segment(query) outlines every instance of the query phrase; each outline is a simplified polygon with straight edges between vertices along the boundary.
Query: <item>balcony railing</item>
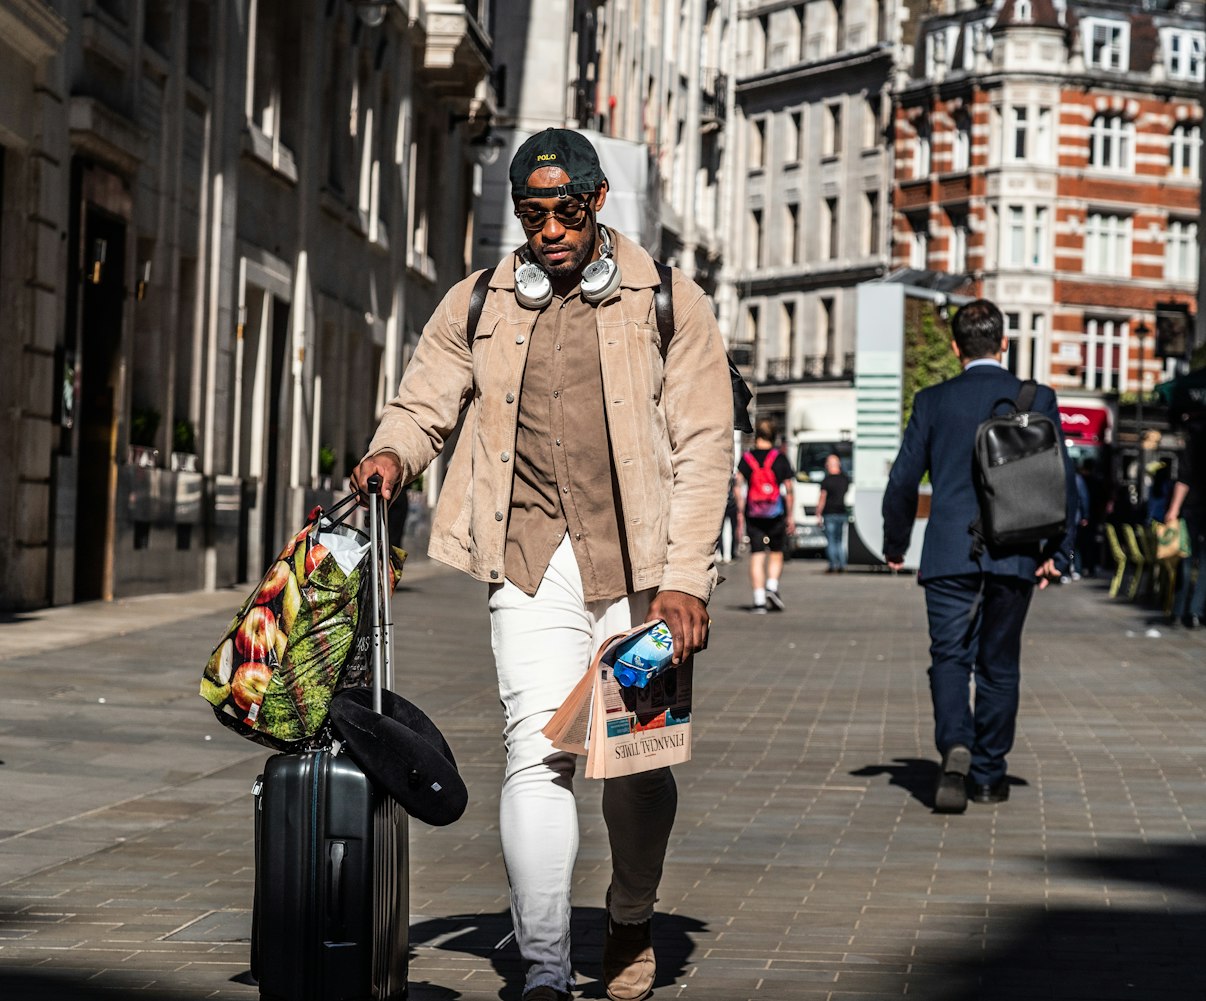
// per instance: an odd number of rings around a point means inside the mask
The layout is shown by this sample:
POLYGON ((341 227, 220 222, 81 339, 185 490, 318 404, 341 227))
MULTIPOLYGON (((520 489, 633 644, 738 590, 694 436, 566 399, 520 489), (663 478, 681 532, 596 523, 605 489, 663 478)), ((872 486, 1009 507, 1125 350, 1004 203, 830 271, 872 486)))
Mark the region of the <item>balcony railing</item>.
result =
POLYGON ((727 105, 728 79, 726 75, 717 71, 707 71, 702 75, 701 82, 702 99, 701 106, 701 116, 704 122, 714 122, 722 125, 726 119, 727 105))
POLYGON ((795 370, 795 359, 788 357, 768 359, 765 365, 765 374, 762 380, 762 384, 776 384, 790 382, 837 379, 850 379, 854 375, 855 353, 847 353, 841 357, 841 369, 835 368, 834 357, 827 355, 807 355, 803 357, 797 374, 795 370))

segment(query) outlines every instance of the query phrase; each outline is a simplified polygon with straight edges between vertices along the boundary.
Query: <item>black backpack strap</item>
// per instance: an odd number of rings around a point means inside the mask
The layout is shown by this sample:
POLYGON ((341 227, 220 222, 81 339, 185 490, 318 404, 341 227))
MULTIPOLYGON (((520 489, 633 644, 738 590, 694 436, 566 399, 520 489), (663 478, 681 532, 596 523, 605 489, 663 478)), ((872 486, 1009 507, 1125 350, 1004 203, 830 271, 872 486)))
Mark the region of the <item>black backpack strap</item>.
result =
POLYGON ((661 344, 661 355, 665 357, 675 329, 672 293, 672 269, 661 261, 654 261, 659 277, 660 283, 654 293, 654 304, 657 326, 659 331, 661 344))
POLYGON ((1034 405, 1038 384, 1034 379, 1028 379, 1023 382, 1016 401, 1016 410, 1021 413, 1032 411, 1034 405))
POLYGON ((466 345, 471 349, 488 291, 491 274, 491 269, 486 269, 480 274, 475 283, 471 294, 466 322, 466 345))
MULTIPOLYGON (((657 326, 659 331, 661 356, 665 359, 675 328, 672 294, 672 268, 656 259, 654 263, 659 275, 659 285, 654 291, 654 306, 657 326)), ((748 415, 748 407, 753 395, 734 363, 731 356, 726 353, 733 396, 734 418, 734 428, 750 434, 754 430, 748 415)))

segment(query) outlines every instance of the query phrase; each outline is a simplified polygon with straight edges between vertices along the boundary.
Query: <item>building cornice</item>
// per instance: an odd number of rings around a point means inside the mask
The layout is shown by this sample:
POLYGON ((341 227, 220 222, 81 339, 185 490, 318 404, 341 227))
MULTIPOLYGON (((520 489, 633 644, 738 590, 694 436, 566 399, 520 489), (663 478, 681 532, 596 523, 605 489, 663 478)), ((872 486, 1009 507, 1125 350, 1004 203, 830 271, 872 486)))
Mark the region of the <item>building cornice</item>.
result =
POLYGON ((65 19, 40 0, 7 0, 0 8, 0 36, 7 47, 16 51, 29 61, 35 63, 50 59, 58 52, 68 35, 68 25, 65 19))
POLYGON ((881 62, 890 66, 894 59, 892 46, 882 43, 872 48, 853 53, 843 52, 822 61, 796 64, 743 77, 738 77, 735 82, 735 88, 738 95, 753 93, 790 83, 828 76, 836 72, 871 66, 881 62))
POLYGON ((1064 89, 1080 89, 1097 93, 1119 92, 1131 95, 1140 94, 1167 99, 1172 98, 1201 101, 1201 85, 1193 81, 1153 80, 1146 76, 1122 77, 1115 75, 1103 76, 1086 73, 1047 73, 1029 69, 1016 71, 996 71, 986 74, 967 74, 949 75, 940 81, 914 80, 896 90, 897 98, 902 104, 937 93, 943 99, 970 90, 989 90, 999 88, 1007 82, 1022 83, 1055 84, 1064 89))

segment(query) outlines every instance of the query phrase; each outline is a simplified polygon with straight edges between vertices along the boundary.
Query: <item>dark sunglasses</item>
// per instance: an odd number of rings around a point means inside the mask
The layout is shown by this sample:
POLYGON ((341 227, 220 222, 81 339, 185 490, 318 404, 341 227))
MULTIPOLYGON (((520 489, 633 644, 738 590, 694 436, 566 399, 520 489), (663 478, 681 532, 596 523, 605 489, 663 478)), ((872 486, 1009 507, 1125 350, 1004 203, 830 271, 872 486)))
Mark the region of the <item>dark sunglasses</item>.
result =
POLYGON ((515 210, 515 214, 526 231, 535 232, 544 228, 549 216, 553 216, 560 224, 568 228, 576 229, 584 225, 590 207, 590 202, 569 198, 561 201, 552 209, 543 209, 531 207, 515 210))

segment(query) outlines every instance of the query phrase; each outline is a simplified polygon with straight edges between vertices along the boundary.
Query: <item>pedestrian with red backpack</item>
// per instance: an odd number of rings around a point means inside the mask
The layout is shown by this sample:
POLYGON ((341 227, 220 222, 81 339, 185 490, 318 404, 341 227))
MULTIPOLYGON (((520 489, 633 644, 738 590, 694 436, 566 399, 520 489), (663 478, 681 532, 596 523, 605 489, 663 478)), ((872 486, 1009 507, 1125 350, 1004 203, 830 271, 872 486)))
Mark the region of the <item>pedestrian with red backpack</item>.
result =
POLYGON ((738 530, 748 535, 750 543, 750 578, 753 595, 752 613, 764 614, 770 609, 781 612, 785 606, 779 591, 779 581, 782 570, 787 537, 794 531, 793 508, 793 472, 789 459, 774 445, 778 429, 771 419, 762 419, 756 424, 754 448, 746 452, 738 464, 739 518, 738 530))

